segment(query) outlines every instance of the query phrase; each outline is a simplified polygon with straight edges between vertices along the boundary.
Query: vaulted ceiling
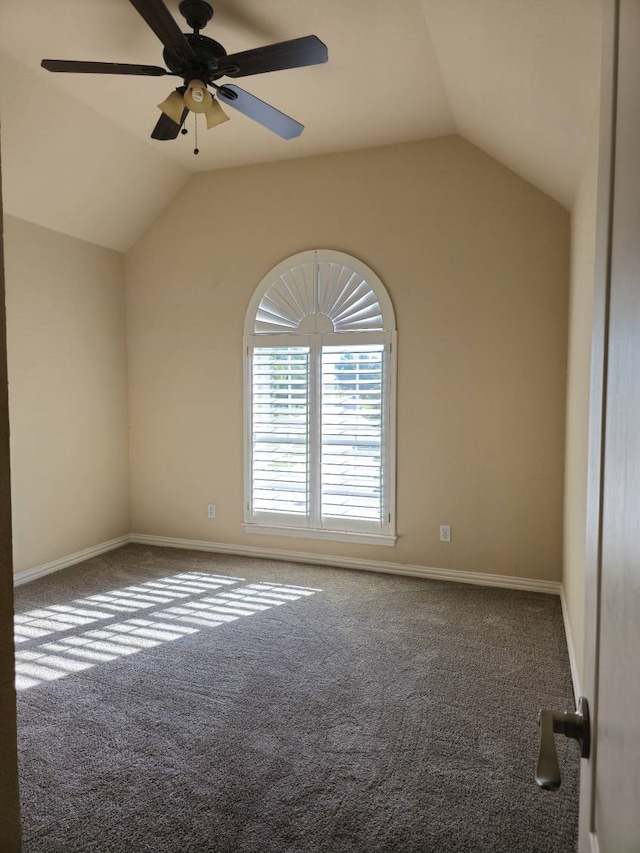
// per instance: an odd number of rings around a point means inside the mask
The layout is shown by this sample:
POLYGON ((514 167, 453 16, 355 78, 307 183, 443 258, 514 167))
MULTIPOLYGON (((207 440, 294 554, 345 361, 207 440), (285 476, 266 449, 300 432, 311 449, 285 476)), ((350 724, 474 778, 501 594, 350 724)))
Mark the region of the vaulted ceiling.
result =
MULTIPOLYGON (((216 14, 204 33, 222 43, 229 53, 313 33, 329 46, 328 64, 255 76, 238 81, 242 87, 305 124, 303 136, 286 142, 233 110, 229 121, 209 131, 199 128, 199 156, 193 156, 194 132, 165 143, 148 138, 160 114, 156 106, 173 88, 172 78, 53 74, 39 68, 43 58, 163 64, 161 45, 128 0, 5 0, 0 9, 0 112, 5 212, 108 247, 126 250, 194 172, 360 148, 459 133, 570 209, 572 205, 585 145, 598 100, 601 27, 601 0, 295 0, 211 0, 216 14)), ((185 32, 189 28, 178 12, 178 0, 165 1, 185 32)))

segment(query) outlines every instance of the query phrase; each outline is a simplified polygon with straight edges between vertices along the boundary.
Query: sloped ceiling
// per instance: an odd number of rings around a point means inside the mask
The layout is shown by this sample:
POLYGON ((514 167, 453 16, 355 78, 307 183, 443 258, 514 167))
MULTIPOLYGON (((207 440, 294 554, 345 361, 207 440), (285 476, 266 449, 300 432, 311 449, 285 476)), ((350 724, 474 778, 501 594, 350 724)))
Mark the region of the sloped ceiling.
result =
MULTIPOLYGON (((200 128, 199 156, 193 156, 194 132, 167 143, 148 138, 159 115, 156 105, 172 90, 172 79, 51 74, 38 67, 42 57, 161 64, 161 45, 128 0, 6 0, 0 9, 0 110, 5 210, 11 214, 110 247, 126 250, 193 172, 460 133, 566 206, 571 206, 588 131, 596 108, 599 74, 600 0, 337 0, 269 0, 212 0, 216 14, 204 33, 223 43, 228 53, 312 33, 329 45, 329 64, 245 78, 239 85, 307 125, 302 137, 286 142, 231 109, 231 121, 208 132, 200 128)), ((185 31, 188 27, 177 11, 178 0, 165 1, 185 31)))
POLYGON ((81 239, 121 251, 131 245, 190 177, 190 173, 126 132, 106 117, 47 83, 43 85, 40 74, 26 67, 19 66, 0 53, 0 116, 3 202, 6 213, 81 239))
POLYGON ((601 0, 422 0, 421 5, 433 39, 457 130, 462 135, 568 208, 572 205, 582 164, 586 141, 598 102, 602 29, 601 0))

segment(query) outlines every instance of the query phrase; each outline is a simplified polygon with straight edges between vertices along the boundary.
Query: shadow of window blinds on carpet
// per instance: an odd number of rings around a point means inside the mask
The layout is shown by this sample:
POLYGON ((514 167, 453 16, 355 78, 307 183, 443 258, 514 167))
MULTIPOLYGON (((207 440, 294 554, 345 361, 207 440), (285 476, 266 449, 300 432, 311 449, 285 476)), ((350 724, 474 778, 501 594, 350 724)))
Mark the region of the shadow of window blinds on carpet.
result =
POLYGON ((98 664, 146 650, 209 628, 213 628, 314 594, 323 590, 268 582, 258 582, 238 587, 245 579, 188 572, 90 596, 69 603, 31 610, 15 616, 16 670, 16 689, 22 690, 92 668, 98 664))

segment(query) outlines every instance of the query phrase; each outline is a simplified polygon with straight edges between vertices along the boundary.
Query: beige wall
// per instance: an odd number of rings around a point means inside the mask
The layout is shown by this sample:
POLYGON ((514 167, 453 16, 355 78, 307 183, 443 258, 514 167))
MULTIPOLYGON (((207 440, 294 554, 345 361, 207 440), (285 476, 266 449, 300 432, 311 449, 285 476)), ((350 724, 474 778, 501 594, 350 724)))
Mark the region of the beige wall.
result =
POLYGON ((458 136, 428 141, 196 175, 127 255, 127 311, 130 378, 132 521, 133 532, 355 557, 453 569, 560 580, 562 552, 562 511, 569 217, 563 208, 458 136), (350 252, 373 268, 386 284, 396 311, 399 334, 397 547, 389 548, 243 534, 242 526, 243 486, 242 413, 242 332, 245 310, 256 285, 271 267, 290 254, 318 246, 350 252), (446 546, 438 541, 438 524, 452 524, 452 543, 446 546), (205 503, 217 503, 217 520, 207 521, 205 503))
POLYGON ((566 429, 566 456, 565 479, 563 582, 578 674, 583 679, 586 549, 588 438, 595 271, 596 214, 599 142, 599 125, 596 117, 592 127, 580 184, 571 218, 571 236, 570 320, 569 331, 566 429))
POLYGON ((14 571, 19 572, 78 551, 129 532, 127 403, 123 255, 9 216, 5 218, 5 256, 6 272, 14 555, 14 571))

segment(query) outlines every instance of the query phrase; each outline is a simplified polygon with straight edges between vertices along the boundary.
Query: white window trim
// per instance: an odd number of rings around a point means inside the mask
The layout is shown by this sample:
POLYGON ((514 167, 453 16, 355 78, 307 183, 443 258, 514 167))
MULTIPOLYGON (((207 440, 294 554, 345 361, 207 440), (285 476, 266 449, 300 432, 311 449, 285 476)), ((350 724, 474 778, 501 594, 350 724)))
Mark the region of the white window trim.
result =
POLYGON ((331 540, 383 546, 394 546, 396 542, 396 405, 397 371, 397 336, 393 307, 384 285, 372 270, 352 256, 334 250, 309 250, 287 258, 271 270, 258 286, 249 304, 245 318, 243 388, 245 436, 244 471, 245 500, 243 529, 247 533, 302 538, 331 540), (327 344, 350 343, 357 344, 384 343, 385 361, 383 394, 389 402, 385 407, 386 421, 383 426, 384 440, 382 447, 385 457, 383 467, 383 516, 386 520, 376 532, 357 529, 358 522, 342 522, 350 528, 342 530, 338 519, 334 528, 312 526, 311 516, 302 519, 292 516, 288 519, 281 514, 262 513, 258 515, 251 513, 252 396, 249 392, 252 381, 252 352, 254 347, 308 345, 311 337, 316 347, 321 345, 325 335, 312 335, 302 332, 255 332, 256 316, 263 297, 277 279, 297 267, 322 262, 341 264, 361 276, 373 290, 382 311, 384 331, 335 331, 327 336, 327 344))
POLYGON ((267 525, 254 522, 245 522, 243 526, 245 533, 307 539, 315 539, 348 542, 362 544, 393 547, 397 541, 397 536, 393 534, 371 534, 337 530, 326 528, 321 530, 313 528, 297 527, 288 527, 284 525, 267 525))

